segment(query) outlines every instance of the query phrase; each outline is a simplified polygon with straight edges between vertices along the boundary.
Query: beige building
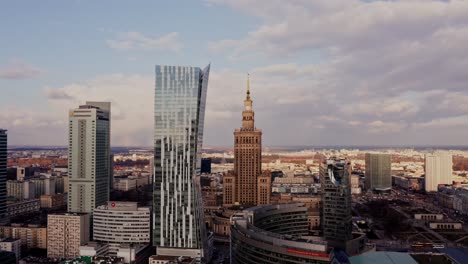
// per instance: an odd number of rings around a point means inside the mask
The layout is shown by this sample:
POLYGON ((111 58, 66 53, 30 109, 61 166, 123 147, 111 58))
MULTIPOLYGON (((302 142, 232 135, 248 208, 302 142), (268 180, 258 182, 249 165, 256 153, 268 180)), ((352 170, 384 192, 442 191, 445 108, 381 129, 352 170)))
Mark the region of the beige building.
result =
POLYGON ((43 249, 47 249, 47 228, 39 225, 35 225, 31 224, 27 225, 16 224, 12 224, 8 226, 0 226, 0 237, 10 237, 16 239, 21 239, 21 245, 29 249, 36 248, 43 249))
POLYGON ((113 188, 116 190, 123 191, 128 191, 136 189, 137 185, 137 180, 135 179, 126 178, 124 179, 115 179, 113 188))
POLYGON ((453 163, 452 159, 452 155, 450 152, 438 151, 440 152, 429 153, 425 155, 425 188, 426 192, 438 192, 438 186, 442 184, 452 184, 453 163))
POLYGON ((40 198, 41 208, 58 208, 62 207, 66 205, 65 201, 66 197, 65 194, 57 194, 53 195, 42 195, 40 198))
POLYGON ((74 258, 80 256, 80 246, 89 241, 90 225, 90 214, 84 213, 66 213, 64 214, 49 214, 48 219, 47 234, 48 232, 47 243, 47 256, 50 258, 74 258))
POLYGON ((252 107, 253 103, 250 97, 250 87, 248 79, 247 84, 247 95, 244 104, 244 109, 242 113, 242 127, 234 131, 234 170, 226 175, 223 180, 224 190, 224 200, 223 202, 225 206, 240 205, 255 205, 270 204, 271 194, 271 176, 269 171, 262 173, 261 169, 262 161, 262 131, 254 126, 254 112, 252 107))

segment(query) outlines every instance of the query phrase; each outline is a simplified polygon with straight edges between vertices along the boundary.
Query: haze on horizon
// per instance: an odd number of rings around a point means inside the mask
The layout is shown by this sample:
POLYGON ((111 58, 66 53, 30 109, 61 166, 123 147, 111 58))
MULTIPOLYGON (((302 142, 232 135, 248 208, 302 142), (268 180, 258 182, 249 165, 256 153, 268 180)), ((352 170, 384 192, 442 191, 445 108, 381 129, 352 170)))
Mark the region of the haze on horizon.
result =
POLYGON ((92 100, 112 102, 112 146, 153 146, 154 64, 204 66, 211 62, 204 135, 204 146, 232 146, 233 130, 241 125, 241 114, 246 86, 246 75, 249 71, 257 127, 263 130, 264 146, 386 146, 404 146, 467 145, 468 119, 468 51, 468 1, 412 0, 387 1, 333 0, 264 0, 138 1, 59 1, 9 1, 3 4, 0 13, 4 23, 0 25, 2 48, 0 52, 0 128, 9 129, 9 145, 66 146, 68 110, 92 100))

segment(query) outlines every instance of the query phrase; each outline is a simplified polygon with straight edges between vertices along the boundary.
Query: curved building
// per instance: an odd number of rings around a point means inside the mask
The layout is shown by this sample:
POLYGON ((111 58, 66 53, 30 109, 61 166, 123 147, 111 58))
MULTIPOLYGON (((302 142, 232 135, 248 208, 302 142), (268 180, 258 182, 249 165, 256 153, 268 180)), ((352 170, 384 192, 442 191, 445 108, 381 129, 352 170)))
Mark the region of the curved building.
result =
POLYGON ((327 243, 322 237, 308 236, 308 227, 307 206, 303 203, 294 203, 292 204, 282 204, 253 207, 231 217, 231 263, 253 264, 258 263, 283 263, 287 264, 304 263, 330 263, 333 259, 333 254, 332 249, 328 247, 327 243))
MULTIPOLYGON (((93 216, 93 239, 97 241, 118 245, 123 244, 150 244, 151 215, 150 208, 146 207, 138 207, 136 202, 108 202, 108 204, 95 208, 93 216)), ((112 251, 112 245, 110 250, 112 251)))

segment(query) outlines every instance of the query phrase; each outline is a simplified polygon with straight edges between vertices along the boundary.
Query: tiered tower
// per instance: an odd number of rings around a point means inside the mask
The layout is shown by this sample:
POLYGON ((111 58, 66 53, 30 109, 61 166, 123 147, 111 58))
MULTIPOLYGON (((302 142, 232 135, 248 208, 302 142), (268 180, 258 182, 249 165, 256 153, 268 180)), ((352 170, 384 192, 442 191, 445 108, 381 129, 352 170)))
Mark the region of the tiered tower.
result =
POLYGON ((271 188, 271 177, 269 172, 267 171, 262 174, 261 168, 262 148, 262 130, 255 128, 254 119, 253 103, 250 96, 250 82, 248 76, 247 81, 247 89, 246 98, 244 101, 244 109, 242 113, 242 128, 234 130, 234 170, 224 177, 224 206, 241 205, 245 205, 249 206, 266 204, 270 204, 271 188))

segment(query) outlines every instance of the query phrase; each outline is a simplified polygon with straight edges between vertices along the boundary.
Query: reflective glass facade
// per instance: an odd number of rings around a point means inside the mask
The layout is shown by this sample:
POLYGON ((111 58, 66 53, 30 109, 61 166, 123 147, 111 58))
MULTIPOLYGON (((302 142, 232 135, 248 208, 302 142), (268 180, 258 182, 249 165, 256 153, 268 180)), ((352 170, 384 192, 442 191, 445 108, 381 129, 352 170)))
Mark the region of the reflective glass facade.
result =
POLYGON ((155 127, 154 142, 155 146, 154 169, 154 195, 153 242, 155 246, 175 248, 201 248, 200 221, 197 216, 196 199, 195 189, 193 180, 200 171, 201 163, 201 155, 206 97, 210 65, 203 70, 197 67, 173 66, 165 66, 157 65, 155 69, 155 127))
POLYGON ((4 218, 6 214, 6 201, 7 191, 6 187, 7 161, 7 131, 2 129, 0 129, 0 223, 2 221, 1 220, 5 220, 4 218))
POLYGON ((320 171, 320 180, 322 187, 322 223, 324 236, 332 247, 343 249, 346 249, 346 242, 352 239, 352 213, 351 200, 350 171, 350 165, 348 161, 344 160, 338 160, 330 159, 321 164, 320 171))

